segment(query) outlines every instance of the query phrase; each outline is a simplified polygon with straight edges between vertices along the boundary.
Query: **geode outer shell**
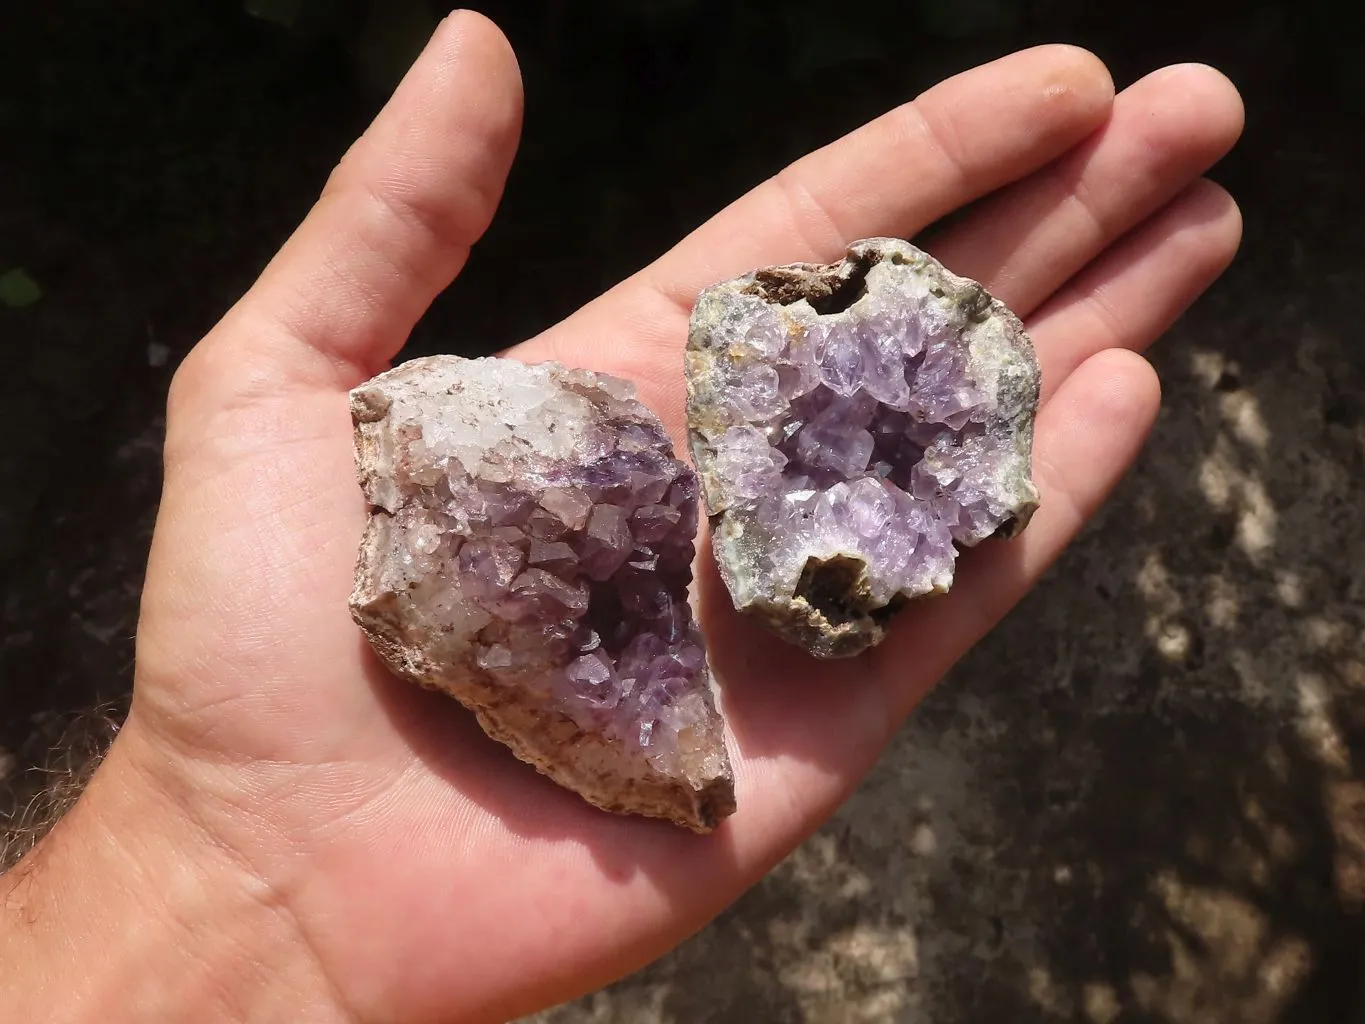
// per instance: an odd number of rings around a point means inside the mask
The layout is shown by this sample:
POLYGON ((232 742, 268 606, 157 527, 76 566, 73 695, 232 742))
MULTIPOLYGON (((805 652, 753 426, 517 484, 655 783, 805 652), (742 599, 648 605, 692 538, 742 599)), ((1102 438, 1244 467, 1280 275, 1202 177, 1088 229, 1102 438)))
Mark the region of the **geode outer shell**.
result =
POLYGON ((607 811, 661 817, 704 833, 734 809, 733 777, 700 636, 687 601, 698 516, 697 485, 692 469, 676 459, 662 426, 622 380, 549 364, 439 356, 410 360, 351 392, 358 473, 370 508, 349 608, 382 660, 400 676, 451 695, 472 710, 485 731, 554 780, 607 811))
POLYGON ((702 291, 692 313, 686 358, 689 439, 712 523, 712 548, 735 607, 819 657, 852 656, 880 642, 888 619, 909 600, 950 588, 957 551, 993 536, 1010 537, 1024 529, 1039 500, 1030 476, 1033 421, 1039 394, 1039 372, 1033 348, 1019 319, 975 282, 953 275, 926 253, 900 239, 874 238, 851 244, 844 259, 828 265, 799 264, 761 269, 702 291))

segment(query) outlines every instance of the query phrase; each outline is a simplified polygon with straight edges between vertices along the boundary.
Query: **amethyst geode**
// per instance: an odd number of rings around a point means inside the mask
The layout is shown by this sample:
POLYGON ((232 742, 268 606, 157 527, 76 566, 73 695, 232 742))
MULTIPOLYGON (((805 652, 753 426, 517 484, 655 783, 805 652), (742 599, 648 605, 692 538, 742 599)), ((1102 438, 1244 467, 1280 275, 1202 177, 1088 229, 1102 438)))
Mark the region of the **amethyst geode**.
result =
POLYGON ((562 785, 607 810, 661 817, 704 832, 734 810, 733 779, 700 635, 687 602, 698 517, 698 486, 693 470, 676 459, 661 422, 635 399, 633 387, 618 379, 548 364, 442 356, 411 360, 351 392, 360 481, 373 510, 363 539, 351 612, 387 665, 404 677, 451 694, 474 711, 485 731, 562 785))
POLYGON ((1038 502, 1030 468, 1033 419, 1039 395, 1039 371, 1030 341, 1017 317, 975 282, 953 275, 921 250, 901 240, 877 238, 853 243, 842 261, 827 265, 798 264, 759 270, 704 290, 693 309, 686 361, 689 436, 712 523, 712 545, 734 604, 819 657, 851 656, 879 642, 887 619, 908 600, 950 588, 958 548, 1022 531, 1038 502))

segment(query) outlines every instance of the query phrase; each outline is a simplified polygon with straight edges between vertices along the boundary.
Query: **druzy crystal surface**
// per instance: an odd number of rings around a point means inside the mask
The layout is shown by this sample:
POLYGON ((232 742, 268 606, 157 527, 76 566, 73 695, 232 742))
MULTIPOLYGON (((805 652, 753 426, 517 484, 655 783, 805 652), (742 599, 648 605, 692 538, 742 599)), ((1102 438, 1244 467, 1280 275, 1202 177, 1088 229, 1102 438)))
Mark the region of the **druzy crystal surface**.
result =
POLYGON ((351 392, 360 481, 372 508, 362 546, 350 608, 378 652, 398 674, 451 694, 473 710, 486 731, 555 780, 606 810, 663 817, 703 832, 734 810, 733 781, 703 646, 687 600, 698 520, 698 483, 692 469, 677 459, 660 421, 635 398, 632 385, 610 377, 546 364, 441 356, 410 360, 351 392))
POLYGON ((693 309, 686 362, 690 441, 712 521, 712 548, 733 601, 782 635, 822 657, 851 656, 879 642, 887 619, 908 600, 950 588, 958 551, 993 536, 1011 536, 1024 528, 1038 501, 1029 466, 1039 378, 1032 346, 1018 318, 974 282, 955 276, 921 250, 898 239, 869 239, 851 245, 844 260, 828 265, 791 265, 760 270, 704 290, 693 309))

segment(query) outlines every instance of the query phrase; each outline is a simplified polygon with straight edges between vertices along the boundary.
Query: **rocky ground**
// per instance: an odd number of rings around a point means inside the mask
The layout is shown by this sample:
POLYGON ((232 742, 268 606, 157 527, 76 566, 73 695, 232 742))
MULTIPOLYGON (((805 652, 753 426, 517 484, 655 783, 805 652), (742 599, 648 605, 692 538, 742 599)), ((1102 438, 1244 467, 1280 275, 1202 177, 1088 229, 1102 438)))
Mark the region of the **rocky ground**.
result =
MULTIPOLYGON (((534 332, 652 254, 709 210, 781 163, 951 71, 1039 37, 1091 44, 1125 81, 1170 59, 1206 59, 1229 70, 1249 99, 1247 140, 1215 176, 1235 190, 1248 216, 1245 252, 1226 279, 1176 327, 1154 356, 1166 386, 1165 410, 1142 461, 1094 526, 1024 604, 925 702, 855 798, 826 828, 705 932, 647 971, 538 1019, 543 1024, 591 1022, 1138 1022, 1364 1022, 1365 752, 1365 349, 1356 309, 1365 290, 1358 47, 1309 0, 1288 11, 1269 4, 1146 5, 1131 14, 1054 1, 972 37, 903 53, 886 33, 794 3, 771 60, 739 59, 743 4, 727 6, 734 31, 708 37, 667 25, 578 26, 563 4, 524 5, 498 13, 521 51, 528 78, 528 139, 500 225, 415 336, 412 351, 486 350, 534 332), (777 68, 795 117, 736 113, 725 97, 777 68), (501 276, 514 259, 545 285, 510 308, 498 301, 501 276)), ((0 37, 0 272, 23 265, 43 291, 35 304, 0 310, 10 429, 0 439, 0 806, 13 826, 44 810, 38 792, 100 747, 127 699, 138 586, 157 493, 161 398, 176 360, 245 284, 306 207, 330 165, 373 110, 385 68, 330 42, 277 33, 226 5, 147 2, 112 13, 93 5, 28 5, 0 37)))

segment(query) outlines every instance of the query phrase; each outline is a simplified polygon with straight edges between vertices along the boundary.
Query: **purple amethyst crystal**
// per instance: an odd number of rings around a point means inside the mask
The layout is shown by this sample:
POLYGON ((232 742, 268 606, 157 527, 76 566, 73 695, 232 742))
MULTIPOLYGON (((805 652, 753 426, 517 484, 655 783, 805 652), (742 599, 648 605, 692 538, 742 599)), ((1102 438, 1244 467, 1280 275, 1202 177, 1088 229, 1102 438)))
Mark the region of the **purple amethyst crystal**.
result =
POLYGON ((361 484, 372 507, 350 603, 353 615, 388 666, 401 675, 454 696, 474 711, 485 731, 562 785, 607 810, 666 818, 703 832, 734 811, 733 779, 700 634, 687 602, 698 517, 698 487, 693 470, 675 458, 665 430, 622 380, 548 364, 529 366, 510 360, 442 356, 412 360, 354 390, 351 397, 361 484))
POLYGON ((689 434, 713 528, 713 550, 735 605, 821 658, 853 655, 879 642, 887 619, 908 600, 950 588, 957 551, 993 536, 1013 536, 1025 527, 1038 501, 1029 465, 1040 374, 1030 341, 1017 317, 974 282, 953 275, 931 257, 904 241, 878 238, 853 243, 842 261, 823 266, 800 264, 759 270, 703 291, 693 310, 686 362, 689 434))

